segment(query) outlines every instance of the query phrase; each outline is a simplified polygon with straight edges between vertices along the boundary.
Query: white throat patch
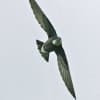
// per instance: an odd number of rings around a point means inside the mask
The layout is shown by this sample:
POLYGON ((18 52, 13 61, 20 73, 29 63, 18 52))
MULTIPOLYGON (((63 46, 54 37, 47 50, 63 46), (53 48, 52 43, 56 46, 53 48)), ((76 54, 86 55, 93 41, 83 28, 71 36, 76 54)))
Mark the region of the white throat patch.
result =
POLYGON ((58 46, 62 44, 62 42, 60 38, 53 40, 52 43, 53 45, 58 46))

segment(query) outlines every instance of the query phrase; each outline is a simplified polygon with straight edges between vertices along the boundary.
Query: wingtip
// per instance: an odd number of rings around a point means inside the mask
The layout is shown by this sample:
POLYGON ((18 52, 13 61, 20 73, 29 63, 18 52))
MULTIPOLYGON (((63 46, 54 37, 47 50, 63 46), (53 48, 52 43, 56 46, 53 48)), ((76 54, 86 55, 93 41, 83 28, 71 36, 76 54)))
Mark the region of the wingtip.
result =
POLYGON ((71 91, 69 90, 73 98, 76 100, 76 95, 73 87, 73 91, 71 91))
POLYGON ((74 99, 76 100, 76 96, 74 96, 74 99))
POLYGON ((76 95, 74 94, 73 96, 75 100, 76 100, 76 95))

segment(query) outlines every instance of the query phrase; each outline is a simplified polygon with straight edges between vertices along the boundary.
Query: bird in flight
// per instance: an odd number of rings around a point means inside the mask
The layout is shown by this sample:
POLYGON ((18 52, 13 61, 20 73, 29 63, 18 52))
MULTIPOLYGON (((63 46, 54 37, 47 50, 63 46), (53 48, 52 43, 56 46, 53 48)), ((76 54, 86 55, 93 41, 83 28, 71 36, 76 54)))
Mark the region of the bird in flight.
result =
POLYGON ((57 34, 54 28, 50 22, 47 17, 41 9, 35 0, 29 0, 31 7, 36 18, 41 27, 42 27, 47 34, 48 36, 48 40, 45 42, 39 41, 41 40, 36 40, 37 46, 40 53, 43 58, 48 62, 49 60, 49 55, 51 52, 55 52, 56 56, 57 54, 57 59, 60 73, 65 84, 65 85, 73 97, 76 99, 76 97, 74 89, 73 84, 70 73, 68 62, 66 58, 66 55, 62 46, 62 41, 61 39, 57 34))

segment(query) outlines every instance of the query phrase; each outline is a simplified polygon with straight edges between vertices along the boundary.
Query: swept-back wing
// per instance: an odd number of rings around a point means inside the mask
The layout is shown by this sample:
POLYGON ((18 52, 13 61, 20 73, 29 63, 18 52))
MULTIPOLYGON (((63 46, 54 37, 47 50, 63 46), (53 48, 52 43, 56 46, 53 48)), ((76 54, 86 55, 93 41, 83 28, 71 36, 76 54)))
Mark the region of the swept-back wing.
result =
POLYGON ((56 33, 56 32, 52 25, 46 16, 38 5, 35 0, 29 0, 31 5, 31 7, 36 18, 38 22, 41 26, 46 32, 48 36, 48 38, 53 36, 57 36, 56 33))
POLYGON ((68 64, 65 53, 62 47, 63 46, 59 47, 59 50, 58 48, 56 52, 57 56, 58 64, 60 73, 65 84, 69 91, 76 100, 76 98, 75 93, 72 81, 70 73, 68 64))

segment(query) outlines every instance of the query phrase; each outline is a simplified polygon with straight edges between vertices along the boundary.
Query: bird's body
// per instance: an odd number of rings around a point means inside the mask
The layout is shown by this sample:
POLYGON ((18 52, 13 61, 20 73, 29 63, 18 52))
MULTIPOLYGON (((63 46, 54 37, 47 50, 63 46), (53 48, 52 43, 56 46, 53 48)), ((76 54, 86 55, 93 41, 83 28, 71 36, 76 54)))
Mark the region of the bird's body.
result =
POLYGON ((55 52, 57 56, 57 59, 60 73, 65 84, 69 91, 76 100, 76 97, 72 81, 70 73, 69 68, 68 62, 66 58, 66 55, 62 46, 62 41, 60 37, 58 37, 55 30, 50 22, 41 9, 38 5, 35 0, 29 0, 31 5, 31 7, 38 22, 43 29, 44 29, 48 36, 48 40, 45 42, 39 41, 41 40, 36 40, 37 46, 40 53, 43 58, 48 62, 49 60, 49 56, 50 52, 55 52))
POLYGON ((43 46, 45 51, 50 52, 55 51, 55 50, 58 46, 62 45, 61 38, 57 37, 55 37, 55 36, 51 38, 46 41, 43 46))
POLYGON ((44 59, 47 61, 49 60, 49 53, 52 52, 56 52, 58 48, 58 47, 62 46, 62 42, 60 37, 55 36, 50 38, 45 42, 43 43, 42 41, 38 40, 37 41, 37 45, 40 52, 44 59), (48 56, 47 57, 47 55, 48 55, 48 56))

